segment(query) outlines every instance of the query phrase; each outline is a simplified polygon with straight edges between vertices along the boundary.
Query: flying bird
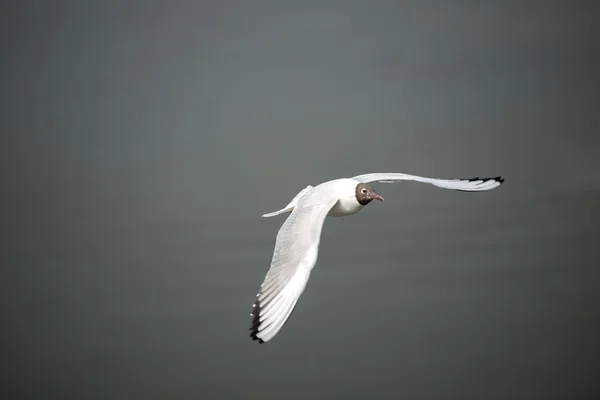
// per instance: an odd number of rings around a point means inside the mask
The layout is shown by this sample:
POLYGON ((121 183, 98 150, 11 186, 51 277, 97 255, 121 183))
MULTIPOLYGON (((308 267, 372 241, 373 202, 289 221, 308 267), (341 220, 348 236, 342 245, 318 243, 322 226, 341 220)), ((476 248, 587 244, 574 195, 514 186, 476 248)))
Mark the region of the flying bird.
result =
POLYGON ((505 180, 501 177, 461 179, 441 179, 424 177, 400 173, 371 173, 348 178, 330 180, 314 187, 309 185, 297 194, 285 208, 261 216, 270 217, 286 213, 290 213, 278 232, 271 264, 253 304, 250 337, 262 344, 274 338, 289 318, 306 286, 311 272, 317 260, 321 232, 326 216, 340 217, 356 214, 373 200, 384 201, 383 197, 376 192, 371 183, 394 183, 404 181, 412 181, 431 184, 441 188, 469 192, 479 192, 496 188, 505 180))

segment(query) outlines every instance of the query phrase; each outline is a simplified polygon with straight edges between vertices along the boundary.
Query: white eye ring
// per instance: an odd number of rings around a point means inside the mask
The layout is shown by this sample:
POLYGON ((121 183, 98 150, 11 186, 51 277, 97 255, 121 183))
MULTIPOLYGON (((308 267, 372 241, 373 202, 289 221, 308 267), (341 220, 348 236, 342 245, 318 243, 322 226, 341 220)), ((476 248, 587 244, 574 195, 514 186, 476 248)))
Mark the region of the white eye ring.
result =
POLYGON ((367 192, 367 191, 364 187, 361 191, 362 194, 366 194, 367 192))

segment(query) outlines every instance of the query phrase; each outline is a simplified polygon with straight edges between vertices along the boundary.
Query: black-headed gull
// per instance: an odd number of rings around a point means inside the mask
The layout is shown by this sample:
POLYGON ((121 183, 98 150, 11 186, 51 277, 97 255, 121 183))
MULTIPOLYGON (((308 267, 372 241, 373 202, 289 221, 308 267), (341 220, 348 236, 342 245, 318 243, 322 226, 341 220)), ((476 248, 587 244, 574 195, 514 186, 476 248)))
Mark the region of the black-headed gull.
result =
POLYGON ((371 173, 348 178, 338 179, 325 182, 314 187, 308 186, 296 195, 286 207, 276 212, 266 214, 262 217, 271 217, 287 212, 291 213, 278 232, 274 251, 270 267, 262 284, 253 307, 250 336, 261 343, 271 340, 281 329, 292 313, 306 285, 317 258, 322 226, 327 216, 345 216, 358 213, 361 209, 375 199, 383 201, 383 197, 376 193, 370 182, 393 183, 407 180, 431 184, 442 188, 470 192, 486 191, 497 187, 505 180, 500 177, 463 179, 437 179, 399 173, 371 173))

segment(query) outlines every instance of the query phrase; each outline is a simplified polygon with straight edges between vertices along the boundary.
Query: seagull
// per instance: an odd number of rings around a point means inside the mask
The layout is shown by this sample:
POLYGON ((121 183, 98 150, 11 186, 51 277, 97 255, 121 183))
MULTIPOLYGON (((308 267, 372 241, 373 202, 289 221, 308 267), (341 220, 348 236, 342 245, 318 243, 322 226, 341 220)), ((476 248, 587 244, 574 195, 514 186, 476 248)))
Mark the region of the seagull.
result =
POLYGON ((371 183, 393 183, 405 181, 412 181, 430 184, 441 188, 469 192, 480 192, 496 188, 505 180, 500 177, 461 179, 438 179, 400 173, 371 173, 348 178, 330 180, 314 187, 309 185, 298 193, 285 208, 261 216, 272 217, 286 213, 290 213, 278 232, 270 266, 254 302, 251 317, 250 338, 261 343, 268 342, 276 336, 289 318, 296 306, 299 298, 304 290, 317 259, 322 227, 327 216, 338 217, 356 214, 373 200, 384 201, 383 197, 376 192, 371 183))

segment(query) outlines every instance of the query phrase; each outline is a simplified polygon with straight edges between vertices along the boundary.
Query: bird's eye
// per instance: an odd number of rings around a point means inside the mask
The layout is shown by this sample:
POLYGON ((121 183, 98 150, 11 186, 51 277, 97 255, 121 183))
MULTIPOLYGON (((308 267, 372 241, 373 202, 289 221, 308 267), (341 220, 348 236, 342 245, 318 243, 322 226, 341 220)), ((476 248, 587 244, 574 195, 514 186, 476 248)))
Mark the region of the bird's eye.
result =
POLYGON ((366 194, 367 192, 367 191, 364 187, 361 191, 362 194, 366 194))

